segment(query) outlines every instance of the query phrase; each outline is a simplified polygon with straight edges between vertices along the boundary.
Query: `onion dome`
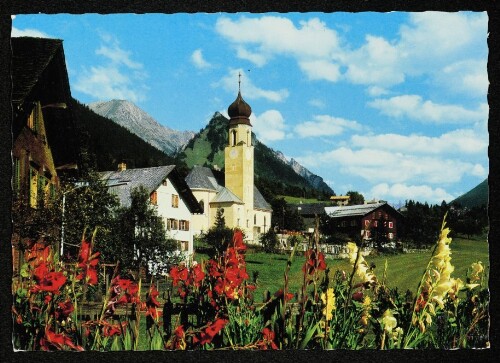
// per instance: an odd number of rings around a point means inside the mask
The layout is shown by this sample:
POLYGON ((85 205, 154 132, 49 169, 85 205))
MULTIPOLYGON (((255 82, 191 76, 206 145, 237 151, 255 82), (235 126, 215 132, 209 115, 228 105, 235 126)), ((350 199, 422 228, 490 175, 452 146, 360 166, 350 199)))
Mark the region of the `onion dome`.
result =
POLYGON ((242 124, 251 125, 249 118, 252 112, 251 108, 243 99, 239 91, 236 99, 228 108, 228 114, 230 118, 230 125, 242 124))

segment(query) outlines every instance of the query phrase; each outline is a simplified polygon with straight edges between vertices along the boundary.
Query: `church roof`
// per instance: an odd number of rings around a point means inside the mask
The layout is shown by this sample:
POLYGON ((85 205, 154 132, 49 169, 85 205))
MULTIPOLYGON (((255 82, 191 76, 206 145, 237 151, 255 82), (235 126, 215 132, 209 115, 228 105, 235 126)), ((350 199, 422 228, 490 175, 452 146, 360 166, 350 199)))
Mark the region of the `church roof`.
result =
POLYGON ((231 203, 244 204, 244 202, 228 189, 224 187, 220 186, 219 190, 214 199, 209 202, 212 203, 231 203))
POLYGON ((217 191, 217 186, 218 184, 212 171, 210 168, 199 166, 194 166, 190 173, 188 175, 185 180, 188 185, 191 189, 204 189, 213 191, 217 191))
POLYGON ((267 202, 255 185, 254 186, 254 209, 268 210, 271 211, 272 209, 271 205, 267 202))
POLYGON ((118 198, 122 207, 129 207, 131 203, 130 191, 140 186, 144 187, 149 194, 156 190, 167 177, 171 181, 183 200, 186 204, 191 213, 201 213, 199 204, 186 183, 175 169, 175 165, 169 165, 163 166, 146 168, 128 169, 120 171, 107 171, 99 173, 100 178, 105 180, 111 192, 115 194, 118 198))
POLYGON ((249 118, 252 112, 251 107, 243 99, 240 92, 238 92, 238 95, 235 101, 229 106, 228 110, 228 114, 230 118, 230 125, 245 124, 251 126, 249 118))
MULTIPOLYGON (((191 171, 186 178, 186 182, 189 187, 194 190, 197 189, 203 189, 217 192, 216 197, 211 202, 219 203, 224 202, 244 203, 237 196, 228 189, 224 187, 224 180, 216 177, 211 169, 207 167, 195 166, 191 171)), ((271 206, 265 199, 254 184, 254 209, 268 210, 272 210, 271 206)))

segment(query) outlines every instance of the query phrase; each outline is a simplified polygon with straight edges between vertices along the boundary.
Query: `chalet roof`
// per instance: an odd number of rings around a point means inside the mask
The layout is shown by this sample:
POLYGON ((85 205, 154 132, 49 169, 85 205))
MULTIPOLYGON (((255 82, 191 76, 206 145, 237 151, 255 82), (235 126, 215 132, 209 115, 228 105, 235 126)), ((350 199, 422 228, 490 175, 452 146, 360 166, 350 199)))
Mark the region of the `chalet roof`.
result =
POLYGON ((171 181, 183 200, 186 204, 191 213, 201 213, 200 207, 196 199, 187 185, 175 168, 175 165, 169 165, 163 166, 147 168, 128 169, 120 171, 107 171, 99 173, 100 177, 107 182, 108 187, 118 196, 121 206, 125 207, 129 207, 131 203, 130 193, 135 188, 141 186, 145 188, 149 194, 156 190, 167 177, 171 181))
MULTIPOLYGON (((12 94, 12 100, 14 104, 20 103, 28 97, 35 87, 44 77, 46 72, 51 68, 53 63, 57 63, 59 80, 52 80, 60 82, 69 89, 69 84, 63 51, 62 40, 56 39, 37 38, 27 37, 11 38, 12 56, 12 81, 13 85, 12 94)), ((50 102, 69 102, 66 94, 62 94, 66 91, 60 87, 44 88, 44 92, 49 93, 60 92, 60 95, 52 95, 55 97, 59 96, 65 99, 51 99, 50 102)))
POLYGON ((366 204, 358 205, 346 206, 324 207, 326 214, 333 218, 338 218, 356 216, 363 216, 372 212, 382 206, 388 203, 374 203, 372 204, 366 204))
POLYGON ((15 137, 21 126, 18 120, 24 120, 31 111, 35 102, 40 102, 42 106, 66 103, 67 109, 44 107, 43 112, 48 142, 51 148, 56 167, 78 163, 79 153, 75 121, 70 106, 72 100, 64 53, 62 40, 30 37, 15 37, 11 39, 12 57, 12 103, 14 107, 14 113, 13 132, 15 137))
MULTIPOLYGON (((193 168, 186 178, 186 183, 192 190, 201 189, 217 192, 216 197, 211 202, 227 202, 244 203, 228 189, 224 187, 224 183, 221 172, 217 176, 209 167, 195 166, 193 168)), ((254 186, 254 209, 268 210, 272 210, 271 205, 267 202, 258 189, 254 186)))
POLYGON ((303 204, 297 204, 289 205, 289 209, 293 209, 298 211, 300 215, 305 216, 310 215, 312 216, 325 214, 325 204, 323 203, 305 203, 303 204))

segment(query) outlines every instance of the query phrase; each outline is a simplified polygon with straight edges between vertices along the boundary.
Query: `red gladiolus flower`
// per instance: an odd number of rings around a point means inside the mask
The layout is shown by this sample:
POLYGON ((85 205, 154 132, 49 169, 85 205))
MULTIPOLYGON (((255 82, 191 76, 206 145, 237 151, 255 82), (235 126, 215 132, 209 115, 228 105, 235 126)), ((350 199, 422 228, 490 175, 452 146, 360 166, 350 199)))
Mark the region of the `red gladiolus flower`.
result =
POLYGON ((71 300, 69 300, 69 299, 64 302, 59 302, 55 311, 55 318, 60 321, 65 319, 74 311, 74 307, 71 300))
POLYGON ((55 349, 58 350, 62 350, 65 346, 71 349, 82 351, 84 350, 83 347, 75 345, 71 339, 63 334, 58 334, 54 332, 47 328, 45 331, 45 336, 40 339, 40 343, 42 350, 51 350, 55 349))
POLYGON ((267 350, 270 346, 273 350, 277 350, 278 348, 274 341, 275 337, 275 333, 267 327, 262 330, 263 337, 263 341, 261 341, 258 345, 260 349, 267 350))
POLYGON ((228 322, 228 320, 226 319, 218 319, 213 323, 211 324, 200 333, 200 338, 195 340, 201 344, 202 345, 206 344, 211 343, 216 334, 220 332, 228 322))
POLYGON ((243 236, 242 231, 238 230, 237 229, 234 233, 233 238, 233 246, 238 252, 242 252, 246 250, 246 246, 243 241, 243 236))
POLYGON ((98 281, 97 267, 98 261, 97 257, 101 254, 98 252, 92 255, 91 254, 91 243, 84 240, 81 244, 78 260, 78 268, 83 270, 76 277, 77 280, 82 280, 83 278, 85 282, 91 285, 96 285, 98 281))
POLYGON ((193 267, 191 271, 192 275, 192 279, 195 286, 198 288, 205 277, 205 273, 202 270, 200 265, 197 265, 193 267))
MULTIPOLYGON (((273 295, 277 298, 281 298, 282 299, 284 294, 283 293, 283 289, 280 289, 273 295)), ((285 297, 286 301, 290 301, 294 296, 294 294, 292 293, 287 293, 285 297)))
POLYGON ((150 288, 149 294, 147 299, 145 305, 147 309, 146 316, 150 316, 154 319, 157 320, 161 314, 161 311, 158 310, 160 304, 156 298, 160 295, 154 284, 150 288))
POLYGON ((311 249, 306 252, 306 256, 307 260, 303 267, 302 271, 305 272, 309 273, 310 275, 314 274, 316 270, 325 270, 327 266, 325 260, 324 255, 321 251, 316 254, 316 251, 311 249))
POLYGON ((40 291, 44 291, 54 293, 58 293, 60 288, 64 285, 66 281, 66 277, 64 276, 62 272, 49 272, 30 290, 35 293, 40 291))
POLYGON ((178 266, 180 267, 173 267, 170 272, 170 276, 173 280, 173 285, 176 286, 178 285, 179 281, 183 281, 185 282, 188 278, 188 270, 184 267, 178 266))
POLYGON ((363 292, 359 291, 352 294, 352 299, 359 302, 363 301, 363 296, 364 298, 363 292))

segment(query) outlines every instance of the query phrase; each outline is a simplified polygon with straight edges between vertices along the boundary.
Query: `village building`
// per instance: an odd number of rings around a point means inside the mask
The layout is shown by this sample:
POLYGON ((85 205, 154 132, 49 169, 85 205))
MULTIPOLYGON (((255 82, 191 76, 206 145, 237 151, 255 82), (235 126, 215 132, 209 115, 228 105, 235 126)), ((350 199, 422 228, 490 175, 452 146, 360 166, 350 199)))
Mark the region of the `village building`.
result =
POLYGON ((229 139, 225 151, 225 170, 223 174, 205 167, 195 166, 185 179, 203 210, 202 214, 193 217, 194 230, 198 234, 202 233, 214 225, 216 220, 217 210, 223 210, 226 226, 230 228, 239 228, 244 232, 246 241, 250 243, 257 243, 259 235, 268 231, 271 225, 272 208, 259 191, 254 184, 254 147, 252 143, 252 126, 250 122, 251 108, 243 99, 239 90, 236 100, 228 107, 229 123, 229 139))
POLYGON ((345 196, 331 196, 330 199, 332 202, 338 206, 344 206, 348 205, 350 198, 351 197, 347 195, 345 196))
MULTIPOLYGON (((12 151, 13 167, 12 184, 14 201, 34 209, 43 208, 49 199, 54 197, 62 174, 76 175, 79 162, 79 155, 76 128, 70 107, 71 95, 62 41, 55 39, 48 39, 25 37, 11 38, 12 54, 12 69, 13 147, 12 151)), ((21 238, 14 233, 12 237, 14 268, 15 272, 20 265, 22 257, 17 248, 21 238)))
POLYGON ((178 250, 183 252, 190 256, 193 252, 193 215, 201 212, 200 206, 185 181, 180 175, 174 165, 144 168, 127 169, 125 163, 120 163, 117 171, 108 171, 99 173, 101 179, 105 180, 111 193, 117 196, 121 207, 131 207, 131 192, 136 188, 143 187, 149 195, 151 204, 155 207, 159 217, 163 219, 167 233, 167 237, 177 241, 178 250))
POLYGON ((364 236, 365 239, 372 240, 379 238, 383 239, 388 242, 396 241, 398 236, 398 230, 401 226, 403 216, 395 209, 386 202, 380 202, 378 203, 369 203, 358 205, 325 207, 325 212, 333 221, 339 232, 354 236, 364 236))

